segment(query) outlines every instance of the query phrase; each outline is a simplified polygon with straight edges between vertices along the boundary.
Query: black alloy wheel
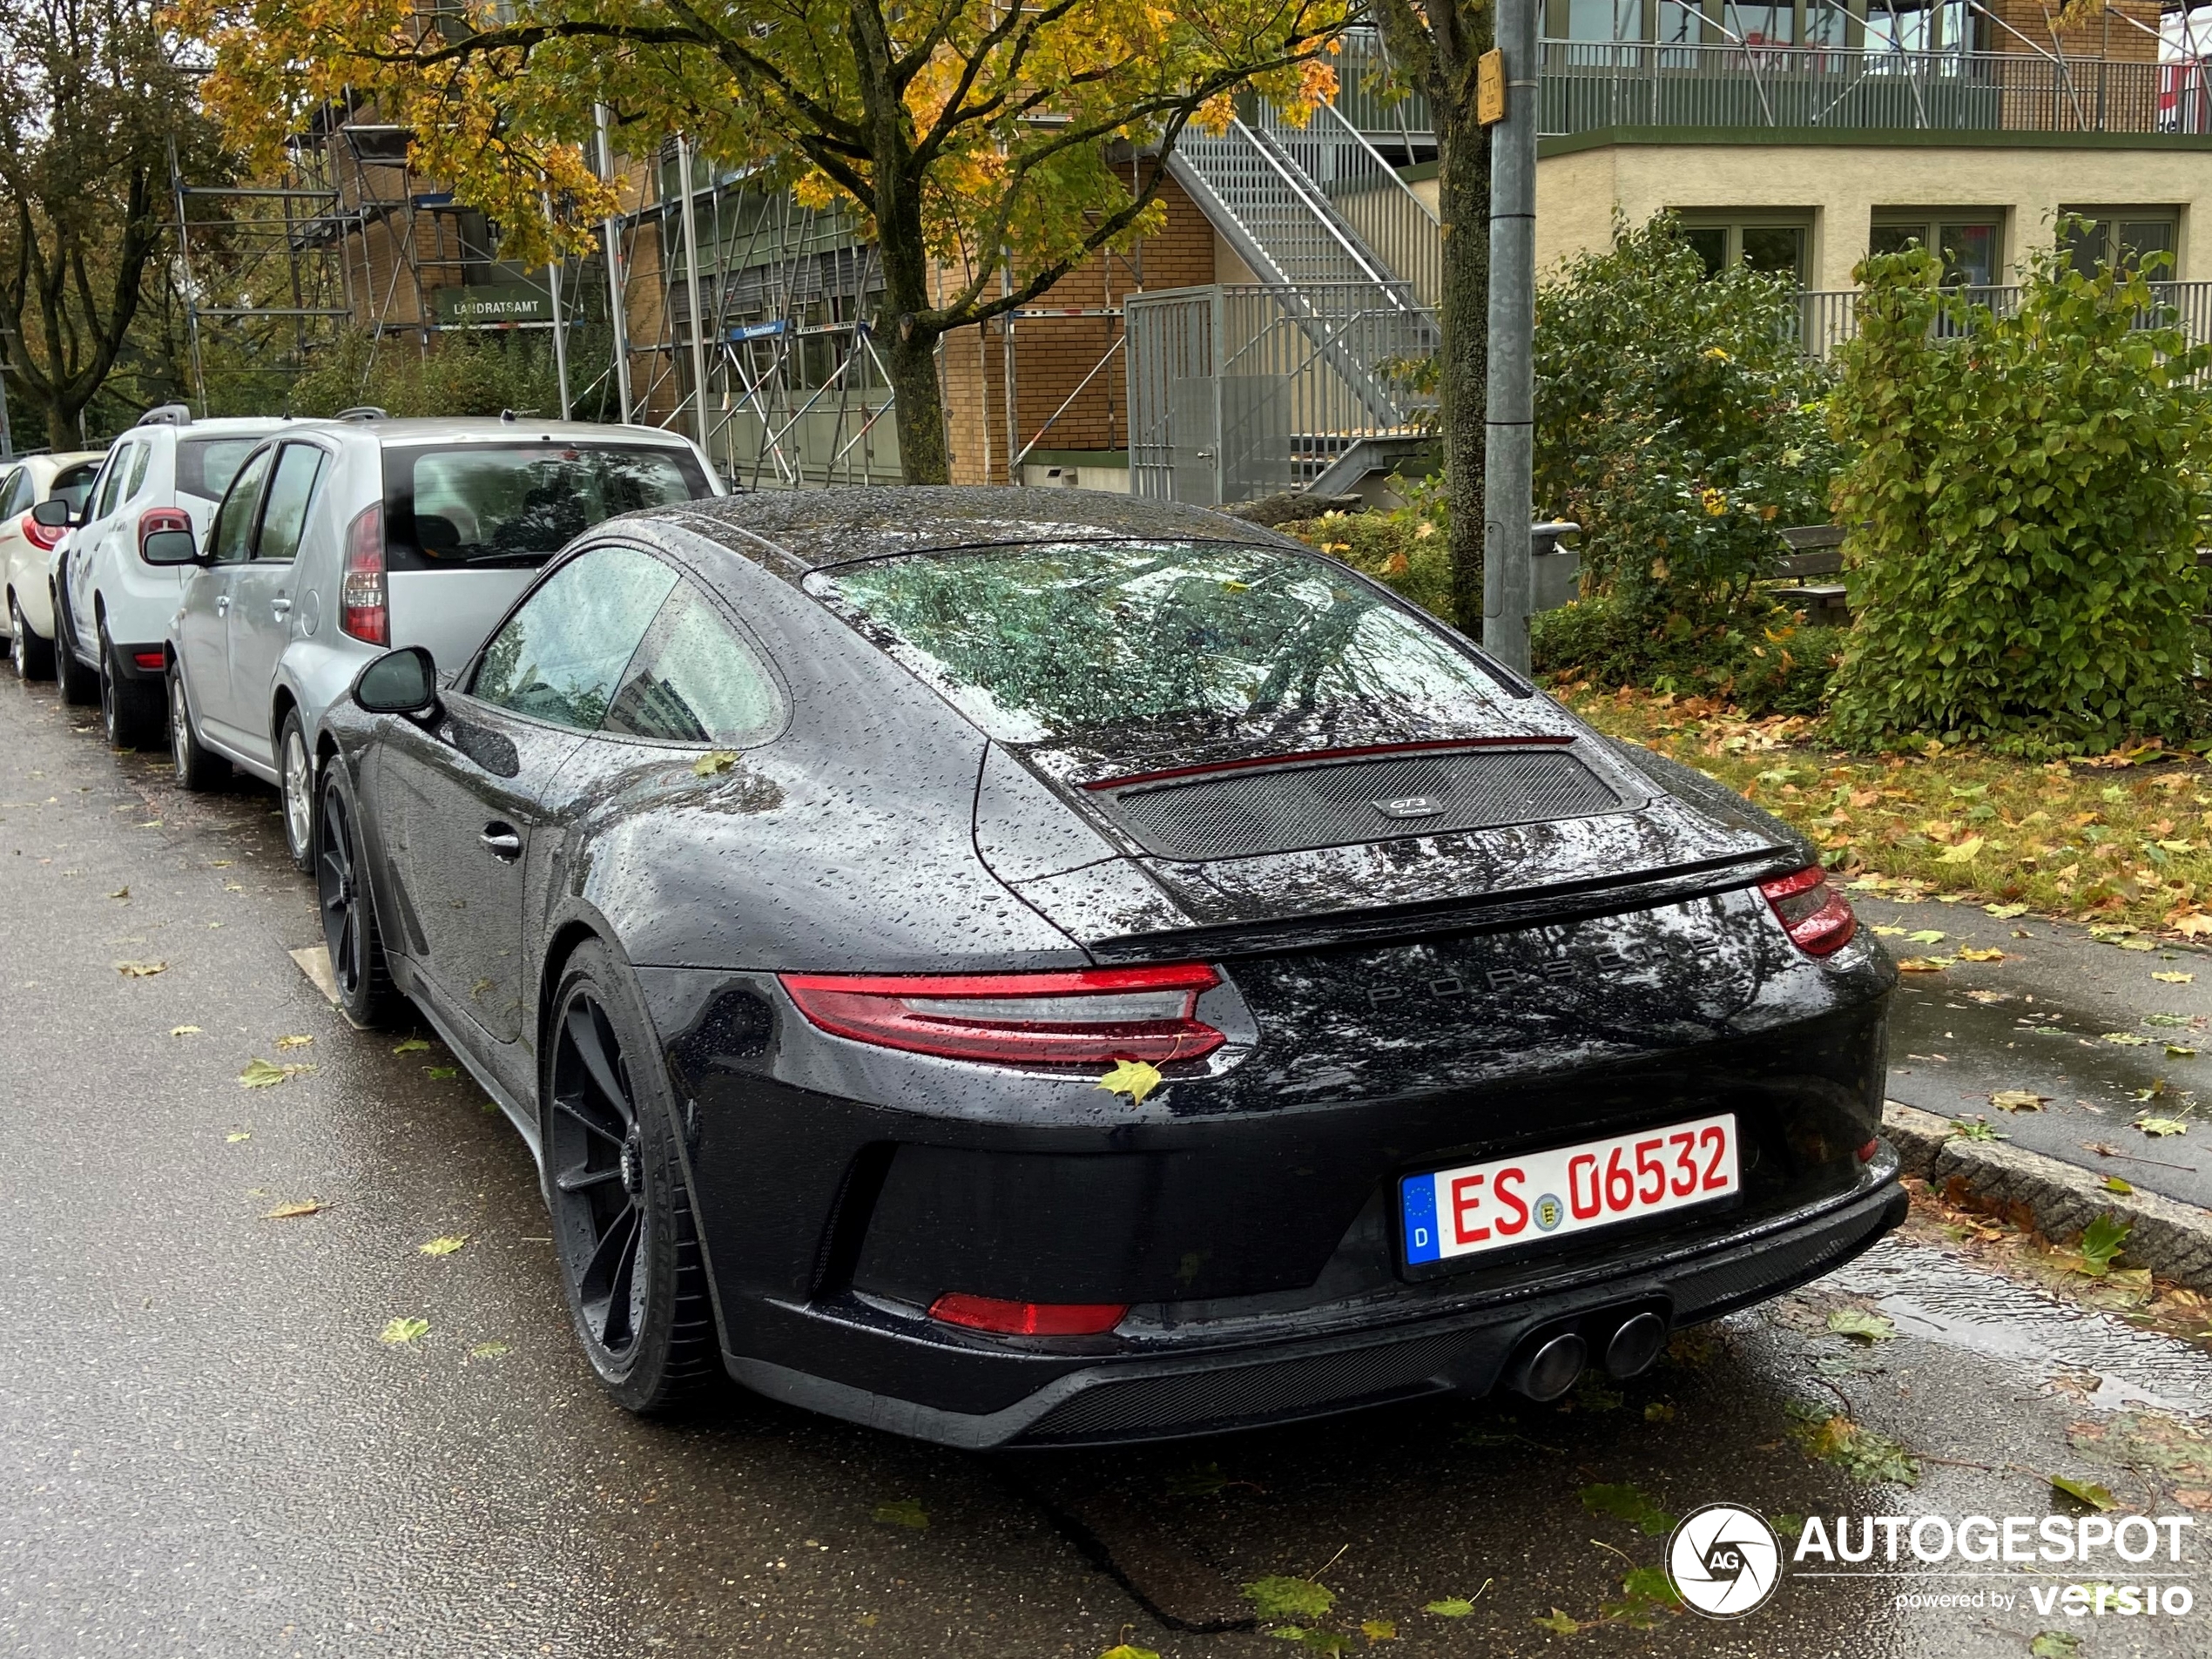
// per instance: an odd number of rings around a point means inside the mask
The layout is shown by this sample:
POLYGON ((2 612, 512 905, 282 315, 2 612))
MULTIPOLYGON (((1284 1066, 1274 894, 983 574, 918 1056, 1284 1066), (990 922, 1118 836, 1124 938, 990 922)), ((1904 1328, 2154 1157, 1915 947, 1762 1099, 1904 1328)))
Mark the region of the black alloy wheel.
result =
POLYGON ((671 1133, 667 1090, 658 1076, 633 995, 607 949, 595 940, 580 948, 563 974, 546 1064, 544 1140, 548 1195, 567 1292, 580 1338, 601 1383, 631 1412, 655 1415, 689 1403, 717 1382, 720 1371, 715 1330, 688 1192, 671 1133))
POLYGON ((150 682, 125 678, 118 673, 117 655, 103 618, 98 629, 98 692, 105 732, 110 746, 115 749, 145 747, 164 726, 158 718, 160 693, 150 682))
POLYGON ((204 746, 194 732, 180 663, 171 664, 168 678, 170 746, 174 776, 179 786, 189 792, 202 792, 216 787, 231 772, 229 761, 204 746))
POLYGON ((78 656, 73 643, 74 629, 58 590, 55 591, 53 612, 56 626, 53 651, 56 678, 62 704, 81 705, 93 702, 98 694, 98 678, 84 666, 78 656))
POLYGON ((357 1026, 375 1027, 386 1023, 400 1001, 390 977, 366 871, 361 858, 356 806, 342 762, 334 760, 326 769, 320 799, 320 818, 315 867, 317 894, 332 970, 342 1010, 357 1026))
POLYGON ((11 593, 9 598, 10 619, 12 639, 11 657, 17 678, 23 681, 41 680, 51 678, 53 672, 52 642, 40 640, 29 628, 18 597, 11 593))

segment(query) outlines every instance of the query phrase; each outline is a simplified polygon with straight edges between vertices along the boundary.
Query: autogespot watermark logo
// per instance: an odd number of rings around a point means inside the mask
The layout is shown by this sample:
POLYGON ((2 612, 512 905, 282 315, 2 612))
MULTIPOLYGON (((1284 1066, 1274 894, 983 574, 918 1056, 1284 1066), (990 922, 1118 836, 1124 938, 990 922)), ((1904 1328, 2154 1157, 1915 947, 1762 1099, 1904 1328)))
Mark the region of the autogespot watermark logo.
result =
POLYGON ((1667 1561, 1669 1575, 1685 1607, 1716 1620, 1739 1618, 1755 1610, 1771 1596, 1782 1576, 1782 1548, 1771 1527, 1755 1511, 1729 1504, 1714 1502, 1694 1512, 1678 1523, 1669 1541, 1667 1561))
POLYGON ((1681 1520, 1668 1541, 1668 1575, 1685 1608, 1715 1619, 1738 1619, 1764 1605, 1787 1575, 1802 1580, 1892 1577, 1908 1581, 1893 1597, 1899 1609, 2013 1608, 2025 1600, 2040 1617, 2187 1616, 2195 1608, 2183 1550, 2184 1534, 2196 1524, 2189 1516, 1968 1516, 1955 1521, 1939 1514, 1790 1518, 1798 1534, 1786 1542, 1754 1509, 1713 1502, 1681 1520), (1971 1581, 1956 1588, 1922 1588, 1930 1580, 1971 1581))

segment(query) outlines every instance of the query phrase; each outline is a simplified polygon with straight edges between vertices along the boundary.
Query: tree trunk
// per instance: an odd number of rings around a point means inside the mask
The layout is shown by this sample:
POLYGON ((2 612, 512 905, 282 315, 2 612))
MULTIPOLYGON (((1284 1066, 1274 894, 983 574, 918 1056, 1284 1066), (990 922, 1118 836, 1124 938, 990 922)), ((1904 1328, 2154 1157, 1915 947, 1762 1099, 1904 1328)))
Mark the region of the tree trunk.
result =
POLYGON ((1439 374, 1447 492, 1453 611, 1460 631, 1479 640, 1482 633, 1490 211, 1489 134, 1476 123, 1473 99, 1474 76, 1465 76, 1465 103, 1440 95, 1461 90, 1433 77, 1430 90, 1439 144, 1440 212, 1443 233, 1443 290, 1439 312, 1442 336, 1439 374))
POLYGON ((886 363, 896 402, 894 417, 900 450, 901 482, 906 484, 943 484, 950 482, 949 457, 936 355, 937 334, 920 328, 901 329, 896 316, 891 317, 886 363))

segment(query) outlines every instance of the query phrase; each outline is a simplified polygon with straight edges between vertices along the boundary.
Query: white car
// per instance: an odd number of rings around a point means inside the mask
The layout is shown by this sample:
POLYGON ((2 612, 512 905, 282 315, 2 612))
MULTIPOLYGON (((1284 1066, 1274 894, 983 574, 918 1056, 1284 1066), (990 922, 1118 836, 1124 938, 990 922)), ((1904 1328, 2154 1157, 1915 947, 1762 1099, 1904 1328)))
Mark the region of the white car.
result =
POLYGON ((181 786, 205 788, 233 766, 280 786, 288 848, 303 872, 312 867, 323 715, 367 664, 392 649, 421 644, 443 663, 465 663, 524 591, 536 569, 583 530, 618 514, 725 493, 706 456, 685 437, 655 428, 502 417, 393 420, 364 409, 330 421, 295 422, 246 458, 197 552, 162 536, 145 550, 163 563, 181 553, 198 566, 166 625, 171 750, 181 786))
MULTIPOLYGON (((185 529, 203 539, 231 479, 260 441, 287 422, 266 418, 194 421, 186 407, 178 403, 152 410, 111 445, 86 507, 69 522, 70 535, 55 553, 53 637, 56 672, 65 702, 100 701, 108 739, 117 746, 151 745, 165 732, 165 635, 192 568, 157 566, 144 556, 148 536, 185 529)), ((33 509, 37 521, 52 528, 50 509, 33 509)))
POLYGON ((0 468, 0 622, 8 635, 16 671, 21 679, 44 679, 52 675, 52 619, 48 570, 51 557, 67 530, 37 523, 30 510, 42 502, 56 498, 66 503, 72 515, 81 510, 95 481, 103 456, 100 451, 32 455, 0 468))

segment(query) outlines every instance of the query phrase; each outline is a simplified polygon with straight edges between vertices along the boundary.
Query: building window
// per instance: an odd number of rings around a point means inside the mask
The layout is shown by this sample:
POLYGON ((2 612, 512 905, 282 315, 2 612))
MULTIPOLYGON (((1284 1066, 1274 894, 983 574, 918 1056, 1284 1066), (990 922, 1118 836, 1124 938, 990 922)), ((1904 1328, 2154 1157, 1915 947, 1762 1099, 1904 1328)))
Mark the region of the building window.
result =
POLYGON ((1578 42, 1638 41, 1643 35, 1643 0, 1553 0, 1550 20, 1554 37, 1578 42))
POLYGON ((2004 268, 2001 212, 1997 210, 1929 210, 1891 209, 1876 211, 1868 247, 1871 254, 1896 253, 1916 245, 1937 252, 1942 262, 1944 283, 1953 286, 1989 287, 1998 283, 2004 268))
POLYGON ((2077 215, 2088 223, 2071 227, 2066 243, 2074 269, 2091 277, 2108 263, 2130 273, 2137 269, 2154 255, 2162 256, 2153 273, 2156 278, 2172 280, 2177 274, 2174 260, 2179 246, 2179 212, 2172 207, 2062 207, 2061 215, 2077 215))
POLYGON ((1687 243, 1700 253, 1710 275, 1739 263, 1757 270, 1781 274, 1803 286, 1809 270, 1811 245, 1811 216, 1802 212, 1773 212, 1676 209, 1687 243))

